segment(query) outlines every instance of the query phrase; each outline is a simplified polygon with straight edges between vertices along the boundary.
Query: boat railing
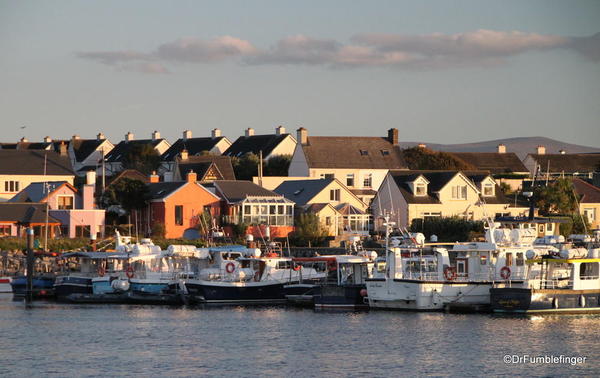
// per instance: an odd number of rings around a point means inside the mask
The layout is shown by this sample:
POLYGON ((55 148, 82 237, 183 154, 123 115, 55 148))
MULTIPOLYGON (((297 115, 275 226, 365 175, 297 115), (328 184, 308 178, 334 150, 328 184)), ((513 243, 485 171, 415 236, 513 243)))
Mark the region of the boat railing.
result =
POLYGON ((573 281, 568 277, 564 278, 544 279, 531 280, 529 281, 530 287, 534 288, 545 289, 569 289, 573 287, 573 281))

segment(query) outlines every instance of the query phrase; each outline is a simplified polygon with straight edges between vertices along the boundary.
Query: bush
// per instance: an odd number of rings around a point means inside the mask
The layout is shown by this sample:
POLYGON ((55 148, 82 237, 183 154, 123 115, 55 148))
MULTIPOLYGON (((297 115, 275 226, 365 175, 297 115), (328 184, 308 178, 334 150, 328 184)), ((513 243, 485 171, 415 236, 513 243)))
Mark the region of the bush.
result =
POLYGON ((161 222, 155 222, 152 224, 151 231, 151 235, 153 238, 164 239, 166 232, 166 230, 165 225, 161 222))
POLYGON ((483 233, 483 222, 466 220, 460 217, 437 217, 435 218, 427 218, 423 219, 419 218, 413 219, 410 228, 410 232, 422 232, 428 240, 433 235, 438 236, 438 241, 443 242, 460 242, 469 241, 477 234, 483 233))
POLYGON ((559 231, 561 235, 567 237, 571 234, 583 234, 588 233, 590 229, 590 225, 588 223, 587 219, 583 216, 579 214, 575 214, 567 217, 567 223, 561 223, 559 227, 559 231))
POLYGON ((291 243, 297 246, 317 246, 323 244, 328 235, 328 231, 322 224, 318 216, 312 213, 304 213, 297 215, 295 222, 295 231, 290 235, 291 243))

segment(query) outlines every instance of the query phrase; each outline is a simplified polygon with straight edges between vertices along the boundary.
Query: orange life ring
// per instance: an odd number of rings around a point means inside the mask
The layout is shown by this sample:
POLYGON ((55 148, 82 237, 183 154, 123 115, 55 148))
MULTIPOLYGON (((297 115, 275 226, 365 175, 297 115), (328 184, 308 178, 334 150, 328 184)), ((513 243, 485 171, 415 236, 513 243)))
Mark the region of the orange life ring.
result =
POLYGON ((105 268, 101 265, 98 268, 98 273, 99 277, 103 277, 104 276, 106 272, 105 268))
POLYGON ((510 278, 511 274, 511 269, 507 266, 503 266, 500 271, 500 275, 504 280, 508 280, 510 278))
POLYGON ((449 281, 456 279, 457 275, 456 269, 453 267, 449 266, 445 268, 444 269, 444 277, 449 281))
POLYGON ((299 271, 301 270, 302 266, 298 264, 294 264, 293 266, 293 270, 295 271, 299 271))
POLYGON ((133 266, 129 265, 126 270, 126 274, 129 279, 133 278, 134 276, 134 271, 133 266))
POLYGON ((228 263, 227 263, 225 268, 226 272, 231 274, 232 273, 235 271, 235 264, 231 262, 230 262, 228 263))

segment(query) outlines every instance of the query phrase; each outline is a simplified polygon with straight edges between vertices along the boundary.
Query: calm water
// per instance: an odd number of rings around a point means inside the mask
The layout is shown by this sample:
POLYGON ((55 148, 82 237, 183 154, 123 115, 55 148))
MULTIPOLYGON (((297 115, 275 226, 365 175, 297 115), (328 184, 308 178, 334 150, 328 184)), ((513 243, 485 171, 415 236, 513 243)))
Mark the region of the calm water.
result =
POLYGON ((27 310, 22 302, 13 302, 11 294, 0 294, 0 376, 203 376, 375 376, 464 375, 470 376, 527 374, 537 376, 600 375, 600 316, 577 316, 520 318, 432 313, 373 312, 367 313, 317 313, 313 311, 279 308, 243 308, 239 307, 200 309, 107 305, 65 305, 38 301, 27 310), (584 365, 507 365, 502 361, 505 354, 588 356, 584 365))

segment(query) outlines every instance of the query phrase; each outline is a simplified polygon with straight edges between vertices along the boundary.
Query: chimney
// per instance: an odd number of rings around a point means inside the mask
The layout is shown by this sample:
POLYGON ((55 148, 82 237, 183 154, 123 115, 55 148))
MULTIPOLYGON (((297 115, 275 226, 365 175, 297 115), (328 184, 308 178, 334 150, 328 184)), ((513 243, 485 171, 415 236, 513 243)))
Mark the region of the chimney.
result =
POLYGON ((506 153, 506 146, 503 144, 499 144, 497 147, 497 153, 503 154, 506 153))
POLYGON ((152 173, 149 177, 150 183, 157 183, 161 180, 159 180, 159 176, 156 173, 156 171, 152 171, 152 173))
POLYGON ((129 131, 128 132, 125 136, 125 140, 127 141, 131 141, 134 140, 134 134, 129 131))
POLYGON ((212 129, 211 134, 212 138, 216 138, 221 137, 221 130, 217 128, 213 128, 215 129, 212 129))
POLYGON ((562 149, 558 151, 560 152, 559 153, 562 155, 566 154, 566 151, 562 149))
POLYGON ((188 160, 189 154, 188 155, 188 151, 187 149, 183 149, 180 154, 180 159, 183 160, 188 160))
POLYGON ((67 150, 67 146, 64 141, 61 141, 60 145, 59 146, 59 154, 62 156, 66 156, 68 155, 67 150))
POLYGON ((72 136, 72 140, 79 140, 80 138, 80 136, 76 134, 72 136))
POLYGON ((152 134, 152 140, 156 140, 161 138, 160 134, 161 133, 155 130, 152 134))
POLYGON ((94 193, 96 185, 96 173, 94 170, 86 172, 86 183, 83 187, 83 192, 82 196, 83 204, 83 210, 90 210, 94 209, 94 193))
POLYGON ((189 130, 185 130, 184 132, 183 130, 183 135, 182 139, 185 140, 191 139, 192 137, 192 132, 189 130))
POLYGON ((107 139, 106 138, 105 135, 101 132, 97 134, 97 139, 98 141, 103 140, 107 139))
POLYGON ((27 141, 29 140, 25 137, 22 137, 20 140, 20 142, 25 143, 29 142, 27 141))
POLYGON ((253 136, 254 134, 254 129, 252 128, 247 128, 245 131, 245 135, 246 137, 253 136))
POLYGON ((275 132, 276 130, 276 135, 282 135, 286 133, 286 131, 285 127, 284 127, 280 125, 281 126, 276 127, 275 132))
POLYGON ((388 131, 388 140, 391 144, 395 146, 398 145, 398 129, 394 128, 390 128, 388 131))
POLYGON ((188 182, 195 183, 197 180, 197 174, 192 170, 191 170, 187 173, 186 180, 188 182))
POLYGON ((545 146, 541 145, 538 145, 536 149, 536 153, 539 155, 543 155, 546 153, 546 149, 545 146))
POLYGON ((46 136, 46 138, 45 136, 43 140, 44 142, 45 143, 50 143, 52 142, 52 138, 48 136, 46 136))
POLYGON ((301 144, 302 145, 307 145, 307 129, 301 127, 297 129, 297 142, 301 144))
POLYGON ((427 147, 426 144, 423 143, 419 143, 417 146, 418 148, 425 149, 427 147))

